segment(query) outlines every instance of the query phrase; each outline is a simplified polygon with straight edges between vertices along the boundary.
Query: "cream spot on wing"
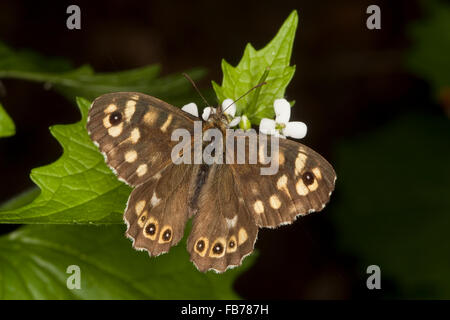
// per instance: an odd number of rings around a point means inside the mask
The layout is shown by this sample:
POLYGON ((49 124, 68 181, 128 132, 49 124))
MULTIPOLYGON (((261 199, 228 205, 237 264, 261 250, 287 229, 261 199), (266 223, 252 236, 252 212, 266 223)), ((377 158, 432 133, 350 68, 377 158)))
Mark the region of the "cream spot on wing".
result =
POLYGON ((322 180, 322 175, 320 169, 317 167, 316 167, 312 169, 312 171, 315 177, 320 180, 321 178, 322 180))
POLYGON ((151 201, 152 208, 153 207, 154 207, 158 205, 161 201, 161 199, 157 197, 156 192, 154 192, 150 201, 151 201))
POLYGON ((318 188, 319 184, 318 186, 318 180, 316 179, 314 179, 314 182, 310 185, 306 186, 308 187, 309 191, 314 191, 318 188))
POLYGON ((253 208, 256 214, 262 214, 264 211, 264 205, 262 201, 260 200, 258 200, 254 203, 253 208))
POLYGON ((146 174, 147 172, 147 165, 145 164, 141 164, 136 170, 137 175, 140 177, 146 174))
POLYGON ((238 235, 238 245, 243 245, 241 244, 245 243, 248 238, 248 236, 246 230, 244 228, 240 228, 238 235))
POLYGON ((282 175, 277 181, 277 189, 281 191, 284 191, 290 198, 290 194, 287 185, 288 178, 286 174, 282 175))
POLYGON ((171 123, 173 118, 173 115, 171 114, 169 114, 166 120, 163 125, 162 125, 160 129, 163 133, 167 131, 167 129, 171 123))
POLYGON ((270 204, 273 209, 279 209, 281 207, 281 203, 277 195, 272 195, 269 200, 270 204))
POLYGON ((143 119, 145 123, 149 125, 153 125, 156 121, 158 117, 158 113, 154 110, 150 110, 144 115, 143 119))
POLYGON ((126 162, 130 163, 134 162, 137 159, 138 155, 137 157, 137 152, 135 150, 131 150, 125 153, 125 158, 126 162))
POLYGON ((140 228, 144 227, 147 217, 148 212, 147 211, 146 209, 139 217, 138 220, 138 224, 140 228))
POLYGON ((309 189, 306 186, 301 178, 300 178, 296 184, 296 190, 299 195, 304 196, 308 194, 309 193, 309 189))
POLYGON ((140 132, 138 128, 134 128, 136 129, 133 129, 130 135, 130 138, 129 138, 132 143, 135 144, 139 141, 140 137, 140 132))
POLYGON ((117 137, 118 136, 122 133, 123 129, 123 123, 120 123, 119 125, 112 127, 111 126, 108 130, 108 134, 113 137, 117 137))
POLYGON ((135 109, 136 101, 132 100, 128 100, 126 104, 125 110, 124 112, 126 120, 127 121, 129 122, 131 119, 131 118, 135 112, 135 109))
POLYGON ((225 218, 226 220, 226 224, 227 222, 228 229, 230 229, 235 227, 237 222, 237 218, 238 218, 236 214, 232 219, 225 218))
POLYGON ((295 175, 300 175, 302 172, 305 166, 306 161, 307 157, 305 154, 301 153, 299 153, 295 161, 295 175))
POLYGON ((137 202, 135 206, 136 215, 138 215, 139 216, 143 210, 145 206, 146 202, 145 200, 141 200, 137 202))
POLYGON ((109 104, 107 108, 105 108, 104 113, 107 114, 107 113, 111 113, 117 110, 117 106, 114 104, 109 104))
POLYGON ((135 94, 131 96, 131 99, 133 99, 137 101, 138 99, 139 101, 139 95, 135 94))
POLYGON ((267 150, 266 146, 263 144, 262 143, 259 147, 258 152, 258 160, 260 164, 267 164, 267 160, 268 160, 266 157, 267 150))
POLYGON ((103 123, 104 127, 108 129, 109 128, 112 126, 109 120, 110 115, 109 117, 109 115, 103 118, 103 123))
POLYGON ((284 165, 285 161, 285 158, 284 153, 279 151, 278 154, 278 160, 279 165, 284 165))

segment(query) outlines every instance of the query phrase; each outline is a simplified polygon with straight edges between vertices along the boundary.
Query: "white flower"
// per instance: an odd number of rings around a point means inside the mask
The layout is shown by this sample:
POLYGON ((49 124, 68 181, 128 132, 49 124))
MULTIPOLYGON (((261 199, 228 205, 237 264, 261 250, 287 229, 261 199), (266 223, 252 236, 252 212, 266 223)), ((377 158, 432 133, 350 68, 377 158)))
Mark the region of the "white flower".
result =
POLYGON ((289 122, 291 108, 289 102, 285 99, 276 99, 274 102, 274 109, 276 116, 275 120, 266 118, 263 118, 260 123, 259 129, 261 133, 270 135, 274 135, 278 137, 291 137, 296 139, 300 139, 306 136, 307 130, 307 126, 302 122, 297 121, 289 122))
POLYGON ((204 109, 202 115, 203 120, 206 121, 208 120, 211 114, 215 114, 216 112, 216 108, 212 107, 207 107, 205 108, 204 109))
POLYGON ((196 104, 192 102, 191 103, 184 105, 181 109, 186 112, 196 117, 198 117, 198 109, 196 104))

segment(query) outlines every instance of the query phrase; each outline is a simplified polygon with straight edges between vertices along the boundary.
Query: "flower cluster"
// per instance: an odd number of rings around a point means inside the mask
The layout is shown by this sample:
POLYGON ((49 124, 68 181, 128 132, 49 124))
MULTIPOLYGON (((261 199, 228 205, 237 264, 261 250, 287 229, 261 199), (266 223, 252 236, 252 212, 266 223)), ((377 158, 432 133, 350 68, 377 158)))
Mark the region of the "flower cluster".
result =
MULTIPOLYGON (((241 120, 241 117, 235 116, 236 112, 236 105, 232 99, 225 99, 222 103, 222 109, 228 120, 228 126, 231 127, 238 125, 241 120)), ((198 109, 196 103, 190 103, 180 108, 184 111, 198 117, 198 109)), ((207 106, 203 111, 202 115, 202 119, 206 121, 211 114, 215 114, 218 110, 216 108, 207 106)))
MULTIPOLYGON (((289 121, 290 117, 291 109, 289 102, 285 99, 276 99, 274 102, 275 120, 266 118, 262 119, 259 126, 259 131, 264 134, 273 135, 284 138, 289 137, 300 139, 305 137, 307 132, 307 127, 305 123, 297 121, 289 121)), ((236 105, 232 99, 225 99, 222 103, 222 109, 228 120, 229 127, 233 127, 239 124, 243 120, 249 121, 244 114, 242 117, 236 115, 236 105)), ((199 116, 197 105, 194 103, 190 103, 182 107, 182 110, 191 114, 197 117, 199 116)), ((213 114, 217 112, 216 108, 210 107, 206 107, 203 111, 202 116, 203 120, 207 121, 211 114, 213 114)))

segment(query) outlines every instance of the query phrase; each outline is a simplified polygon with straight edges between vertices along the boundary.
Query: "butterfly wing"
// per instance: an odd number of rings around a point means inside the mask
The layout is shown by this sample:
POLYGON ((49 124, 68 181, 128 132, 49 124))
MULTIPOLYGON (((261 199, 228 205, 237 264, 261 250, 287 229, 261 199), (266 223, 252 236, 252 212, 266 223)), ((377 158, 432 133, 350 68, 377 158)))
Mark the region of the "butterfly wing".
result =
POLYGON ((171 164, 160 173, 154 176, 144 183, 135 188, 130 195, 124 217, 124 219, 127 224, 127 236, 133 240, 133 248, 138 249, 147 250, 152 257, 166 252, 180 241, 184 234, 184 230, 187 220, 194 213, 189 210, 187 204, 193 190, 192 179, 199 166, 186 165, 182 164, 178 165, 171 164))
MULTIPOLYGON (((318 153, 302 144, 286 139, 279 139, 279 149, 271 155, 270 145, 266 154, 272 157, 273 161, 278 161, 278 171, 273 175, 261 175, 261 168, 267 168, 271 164, 263 164, 268 161, 261 152, 261 145, 259 145, 257 159, 258 163, 247 165, 232 164, 231 166, 239 193, 244 197, 246 206, 253 216, 258 226, 263 227, 275 227, 285 224, 289 224, 299 216, 322 210, 328 202, 335 185, 336 174, 332 166, 318 153)), ((246 150, 250 150, 248 144, 248 138, 246 144, 246 150)), ((262 139, 269 139, 266 135, 262 139)))
POLYGON ((226 165, 212 165, 198 200, 198 210, 193 219, 192 229, 188 239, 187 246, 192 261, 197 268, 203 272, 211 269, 221 273, 231 267, 240 265, 244 257, 250 254, 254 249, 254 244, 256 240, 258 229, 252 215, 244 204, 244 195, 240 195, 235 187, 235 182, 230 167, 226 165))
POLYGON ((173 106, 158 99, 144 94, 131 92, 120 92, 102 95, 94 101, 89 111, 87 126, 88 133, 105 157, 106 162, 113 170, 120 179, 133 186, 139 185, 170 164, 172 147, 179 142, 171 140, 171 132, 176 129, 183 128, 193 135, 193 122, 198 119, 173 106))

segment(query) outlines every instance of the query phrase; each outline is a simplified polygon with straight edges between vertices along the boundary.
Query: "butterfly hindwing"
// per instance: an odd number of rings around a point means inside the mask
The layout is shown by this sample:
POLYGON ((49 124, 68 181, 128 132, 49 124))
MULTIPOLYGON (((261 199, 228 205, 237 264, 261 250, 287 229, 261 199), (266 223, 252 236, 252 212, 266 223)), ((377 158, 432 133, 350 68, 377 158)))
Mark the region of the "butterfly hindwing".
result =
POLYGON ((194 217, 191 231, 186 245, 191 256, 191 260, 198 269, 203 272, 211 269, 217 272, 223 272, 231 267, 240 265, 244 257, 253 252, 258 230, 253 217, 244 204, 244 200, 235 188, 235 184, 231 170, 228 165, 210 165, 208 176, 199 197, 198 206, 198 211, 194 217))
POLYGON ((171 140, 171 134, 173 130, 180 128, 186 129, 193 136, 193 122, 196 118, 156 98, 144 94, 131 92, 120 92, 102 95, 94 101, 89 111, 87 129, 91 138, 99 147, 105 158, 106 162, 114 171, 120 179, 133 186, 140 184, 167 166, 171 163, 171 149, 177 142, 171 140))
POLYGON ((167 252, 170 248, 175 245, 182 239, 187 220, 192 214, 187 205, 190 194, 193 189, 192 183, 193 171, 198 167, 185 165, 175 165, 171 164, 165 169, 134 189, 130 195, 124 217, 127 224, 127 236, 133 240, 133 247, 137 249, 146 249, 152 257, 167 252))
POLYGON ((270 147, 266 154, 272 157, 273 161, 278 161, 278 169, 274 175, 261 175, 260 168, 270 166, 263 164, 265 155, 261 153, 261 149, 258 150, 257 164, 249 165, 232 164, 232 167, 236 184, 240 194, 245 198, 245 203, 249 210, 254 216, 256 224, 261 227, 276 227, 280 225, 289 224, 298 216, 322 210, 328 201, 334 188, 336 175, 331 165, 321 156, 311 149, 299 143, 286 139, 279 139, 278 153, 271 154, 270 147))

